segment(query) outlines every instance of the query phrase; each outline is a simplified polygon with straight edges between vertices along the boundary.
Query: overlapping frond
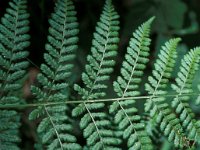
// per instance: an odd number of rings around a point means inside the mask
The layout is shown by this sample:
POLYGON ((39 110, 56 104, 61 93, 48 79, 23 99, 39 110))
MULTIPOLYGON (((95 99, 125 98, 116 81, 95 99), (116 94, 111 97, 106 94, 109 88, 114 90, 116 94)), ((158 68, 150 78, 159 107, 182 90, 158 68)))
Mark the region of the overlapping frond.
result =
POLYGON ((152 73, 153 75, 148 77, 148 79, 149 83, 144 84, 147 91, 151 97, 146 101, 145 106, 145 111, 150 111, 150 115, 153 117, 157 116, 156 117, 157 121, 160 125, 160 128, 166 137, 167 136, 169 141, 173 141, 176 147, 177 146, 181 146, 183 145, 184 137, 181 125, 175 114, 173 113, 172 112, 169 106, 165 101, 165 97, 161 96, 166 94, 166 89, 165 89, 170 78, 175 63, 175 59, 177 56, 176 48, 178 43, 181 40, 178 38, 175 39, 172 39, 167 42, 166 43, 162 48, 155 63, 155 68, 152 73), (155 97, 155 96, 159 96, 160 97, 155 97))
MULTIPOLYGON (((78 25, 76 15, 73 4, 71 0, 58 0, 55 7, 55 13, 53 13, 49 21, 50 25, 48 38, 48 42, 46 45, 46 51, 48 51, 44 54, 45 64, 41 64, 41 73, 39 73, 38 78, 39 86, 33 86, 32 89, 33 94, 35 95, 38 102, 56 102, 67 101, 68 96, 66 92, 68 87, 68 79, 71 74, 71 70, 73 66, 72 61, 75 56, 75 51, 77 48, 77 43, 78 25)), ((65 105, 57 105, 53 106, 40 106, 32 111, 29 117, 31 119, 35 119, 42 116, 42 120, 39 125, 37 130, 40 135, 45 148, 50 150, 57 149, 62 149, 60 150, 69 149, 81 149, 80 145, 76 143, 76 138, 71 132, 73 128, 70 121, 70 117, 65 113, 68 112, 69 114, 69 108, 65 105)))
MULTIPOLYGON (((25 70, 28 65, 28 63, 25 59, 29 53, 25 50, 29 44, 29 36, 27 33, 29 29, 28 25, 29 23, 28 19, 29 15, 27 12, 26 0, 14 0, 11 2, 9 2, 9 8, 6 9, 5 15, 1 18, 0 31, 0 105, 11 104, 16 104, 21 102, 20 97, 16 93, 20 91, 22 86, 19 81, 24 77, 26 71, 25 70)), ((19 149, 17 145, 19 143, 20 139, 18 132, 20 124, 20 115, 18 112, 11 110, 0 110, 0 150, 17 150, 19 149)))
POLYGON ((148 113, 144 113, 142 116, 142 121, 146 126, 145 125, 146 131, 152 140, 152 142, 154 145, 154 149, 155 149, 160 146, 158 145, 162 142, 163 138, 162 139, 163 135, 161 131, 160 133, 160 129, 159 124, 157 124, 155 116, 154 118, 151 118, 150 114, 148 113))
MULTIPOLYGON (((141 82, 141 78, 143 74, 143 70, 144 70, 148 61, 149 50, 149 46, 151 41, 149 37, 150 33, 150 26, 154 18, 151 18, 146 22, 141 25, 133 34, 133 38, 131 38, 129 45, 127 49, 127 54, 125 55, 125 59, 122 66, 121 72, 121 76, 119 76, 113 85, 114 89, 118 96, 122 98, 129 97, 133 97, 139 95, 139 83, 141 82)), ((144 150, 148 150, 153 148, 150 139, 147 134, 145 130, 145 126, 141 121, 141 117, 137 114, 137 110, 134 106, 135 100, 127 100, 121 101, 117 100, 111 105, 110 109, 110 113, 115 113, 115 123, 119 125, 120 130, 124 130, 123 137, 129 139, 127 144, 129 149, 139 150, 138 149, 144 150)))
POLYGON ((177 95, 172 102, 172 106, 175 110, 177 114, 178 114, 181 121, 183 127, 188 131, 189 137, 197 142, 199 142, 200 134, 200 127, 198 123, 194 118, 194 113, 193 113, 191 108, 189 105, 188 100, 191 98, 188 96, 183 95, 186 94, 191 93, 193 92, 192 87, 192 82, 194 78, 195 73, 199 68, 200 52, 200 48, 195 48, 192 50, 190 50, 188 54, 186 54, 182 60, 180 68, 180 70, 177 75, 176 82, 176 84, 172 84, 172 88, 176 91, 177 95))
MULTIPOLYGON (((199 93, 198 97, 197 96, 196 103, 198 106, 200 103, 200 94, 199 93)), ((200 93, 200 86, 199 84, 198 86, 198 90, 199 92, 200 93)))
MULTIPOLYGON (((118 15, 115 11, 113 6, 110 0, 106 0, 103 11, 100 17, 100 21, 97 23, 96 30, 92 43, 92 47, 91 50, 92 54, 87 57, 88 64, 85 66, 86 71, 82 75, 82 79, 84 83, 85 87, 80 87, 79 85, 75 85, 75 89, 84 100, 86 101, 90 99, 96 99, 104 96, 105 94, 104 90, 108 86, 103 82, 109 79, 109 74, 113 71, 113 67, 115 63, 112 57, 116 56, 117 45, 119 40, 118 35, 119 26, 118 15)), ((82 103, 75 108, 72 112, 73 116, 82 116, 80 123, 80 127, 84 130, 84 136, 87 140, 87 144, 89 147, 89 149, 97 150, 104 149, 118 149, 117 146, 121 141, 116 137, 116 133, 111 130, 110 125, 111 127, 111 122, 108 117, 108 116, 104 110, 104 103, 95 103, 91 104, 87 103, 82 103)))

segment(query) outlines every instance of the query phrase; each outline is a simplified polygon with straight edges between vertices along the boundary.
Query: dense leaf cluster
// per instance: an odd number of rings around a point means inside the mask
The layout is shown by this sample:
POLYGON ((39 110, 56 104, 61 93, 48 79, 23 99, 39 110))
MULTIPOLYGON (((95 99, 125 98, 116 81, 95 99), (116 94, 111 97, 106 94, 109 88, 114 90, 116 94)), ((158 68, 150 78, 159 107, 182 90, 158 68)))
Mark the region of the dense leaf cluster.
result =
MULTIPOLYGON (((91 51, 87 58, 87 63, 85 66, 85 70, 82 74, 83 85, 74 84, 74 90, 82 100, 78 101, 78 97, 74 97, 74 105, 66 104, 71 97, 69 92, 70 88, 70 77, 72 76, 73 62, 76 56, 75 53, 78 48, 78 25, 74 3, 70 0, 57 0, 54 11, 49 20, 50 27, 45 48, 44 58, 45 62, 40 66, 40 72, 37 76, 37 83, 30 88, 35 100, 36 105, 29 115, 29 120, 37 120, 38 124, 37 131, 37 142, 34 149, 63 150, 67 149, 76 150, 83 149, 100 150, 119 149, 142 150, 151 150, 155 149, 155 136, 149 132, 149 123, 152 131, 155 125, 157 132, 161 132, 161 137, 166 137, 177 149, 184 149, 198 146, 200 139, 200 121, 196 119, 195 115, 189 104, 190 97, 188 95, 193 92, 192 86, 196 71, 199 70, 200 54, 200 46, 189 51, 182 59, 179 71, 174 82, 170 80, 177 61, 177 47, 181 39, 179 38, 173 38, 169 40, 162 46, 156 59, 152 71, 152 75, 149 76, 144 86, 147 94, 144 108, 147 118, 138 111, 136 104, 136 99, 142 98, 140 91, 141 82, 146 68, 149 61, 151 39, 150 34, 151 26, 155 18, 151 18, 138 27, 132 34, 119 75, 113 83, 113 91, 116 93, 117 97, 113 99, 103 99, 109 94, 106 90, 110 85, 107 84, 114 69, 115 61, 117 54, 119 39, 119 16, 115 10, 111 0, 106 0, 101 14, 96 26, 92 42, 91 51), (86 145, 81 145, 75 132, 75 122, 79 122, 80 131, 86 141, 86 145), (171 99, 171 103, 168 103, 166 96, 169 92, 168 88, 171 88, 175 94, 171 99)), ((20 106, 24 102, 19 92, 22 87, 21 83, 25 75, 28 64, 26 60, 28 53, 26 49, 29 44, 29 34, 28 36, 29 25, 26 0, 13 0, 1 20, 0 31, 0 106, 6 106, 12 104, 20 106)), ((11 109, 0 110, 0 150, 16 150, 20 149, 18 145, 20 141, 19 129, 20 125, 20 113, 11 109)), ((200 96, 195 102, 200 103, 200 96)))

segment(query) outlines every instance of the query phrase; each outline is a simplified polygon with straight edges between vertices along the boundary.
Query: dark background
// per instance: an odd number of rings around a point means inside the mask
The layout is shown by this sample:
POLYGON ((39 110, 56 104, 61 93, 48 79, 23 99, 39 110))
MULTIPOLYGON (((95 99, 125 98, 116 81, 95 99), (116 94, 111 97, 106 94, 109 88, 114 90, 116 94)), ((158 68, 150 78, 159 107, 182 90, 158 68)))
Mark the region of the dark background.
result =
MULTIPOLYGON (((108 84, 112 85, 112 81, 116 79, 116 77, 119 73, 121 64, 123 60, 129 40, 136 27, 152 16, 156 16, 152 29, 152 34, 151 36, 152 40, 150 61, 146 70, 145 71, 144 80, 153 67, 153 63, 161 45, 170 38, 175 37, 181 37, 182 41, 178 48, 178 61, 177 65, 179 65, 182 57, 189 49, 199 45, 200 47, 200 32, 199 28, 200 18, 200 0, 113 0, 114 5, 120 16, 120 40, 118 54, 116 61, 115 71, 112 75, 111 80, 108 84)), ((30 26, 31 44, 28 49, 30 53, 29 57, 30 65, 28 77, 31 83, 34 79, 40 65, 43 61, 43 54, 45 50, 45 45, 47 38, 49 25, 48 21, 53 11, 55 0, 28 0, 28 11, 30 14, 30 26)), ((81 74, 84 70, 84 66, 86 62, 86 57, 90 50, 92 38, 96 23, 98 20, 105 0, 74 0, 78 19, 80 32, 79 35, 79 48, 77 51, 77 56, 75 63, 74 75, 72 81, 81 84, 81 79, 80 81, 81 74)), ((25 149, 33 149, 33 144, 36 137, 34 130, 36 125, 26 119, 31 109, 28 109, 23 111, 24 116, 23 118, 22 133, 23 141, 21 147, 25 149)), ((8 0, 0 0, 0 17, 2 17, 8 5, 8 0)), ((110 91, 108 97, 114 97, 114 93, 112 91, 112 86, 110 86, 110 91)), ((172 76, 175 77, 178 68, 177 66, 172 76)), ((195 81, 199 80, 200 71, 198 72, 195 81)), ((195 112, 199 112, 200 110, 194 107, 195 112)), ((141 93, 145 89, 141 86, 141 93)), ((29 94, 25 93, 25 98, 29 96, 29 94)), ((78 140, 83 140, 81 136, 78 140)), ((140 108, 140 103, 137 104, 140 108)))

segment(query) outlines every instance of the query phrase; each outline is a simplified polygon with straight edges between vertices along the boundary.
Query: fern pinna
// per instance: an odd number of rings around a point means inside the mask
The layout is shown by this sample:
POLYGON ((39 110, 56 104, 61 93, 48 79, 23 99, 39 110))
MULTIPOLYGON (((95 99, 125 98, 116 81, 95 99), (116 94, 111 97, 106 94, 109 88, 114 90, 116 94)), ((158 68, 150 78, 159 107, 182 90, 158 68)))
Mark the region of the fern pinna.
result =
POLYGON ((118 124, 120 129, 124 131, 123 136, 125 138, 129 138, 127 143, 129 149, 133 149, 135 150, 140 149, 144 150, 153 149, 151 141, 147 134, 145 130, 145 125, 140 122, 141 118, 140 116, 136 114, 138 109, 134 108, 135 99, 128 100, 124 100, 122 98, 138 96, 139 94, 139 84, 141 81, 141 77, 148 61, 149 51, 149 46, 151 41, 149 37, 150 33, 150 26, 154 18, 151 18, 146 22, 139 27, 133 34, 133 38, 131 38, 129 45, 127 49, 127 53, 125 56, 125 60, 122 65, 121 74, 114 83, 114 89, 117 94, 122 100, 122 101, 117 100, 111 105, 110 109, 110 113, 115 113, 115 123, 118 124))
POLYGON ((165 101, 165 97, 159 96, 160 95, 164 95, 167 93, 165 87, 166 89, 167 83, 168 83, 175 64, 175 59, 177 56, 176 48, 178 43, 181 40, 178 38, 174 39, 172 39, 167 42, 166 43, 162 48, 155 63, 155 68, 152 73, 153 75, 148 77, 149 83, 145 84, 146 89, 150 95, 150 98, 146 100, 145 107, 145 111, 150 111, 150 115, 153 117, 156 117, 156 121, 160 124, 160 128, 163 132, 165 136, 167 136, 169 141, 173 141, 176 147, 177 146, 183 146, 185 137, 183 133, 183 130, 181 125, 175 114, 172 112, 169 106, 165 101))
MULTIPOLYGON (((196 104, 199 105, 200 103, 200 94, 199 94, 196 100, 196 104)), ((200 91, 200 85, 198 85, 198 91, 200 91)))
POLYGON ((189 96, 185 96, 186 94, 191 93, 193 92, 192 87, 192 82, 194 78, 195 73, 198 69, 199 68, 200 54, 200 48, 195 48, 191 50, 190 50, 188 54, 186 54, 182 60, 180 68, 180 70, 177 75, 176 82, 176 84, 172 84, 172 88, 176 91, 177 95, 172 102, 172 106, 175 110, 177 114, 178 114, 183 127, 184 128, 186 128, 187 133, 188 131, 189 138, 194 140, 195 142, 199 142, 200 132, 200 123, 195 120, 194 118, 194 114, 192 111, 192 110, 189 105, 188 101, 190 98, 189 96))
POLYGON ((105 92, 103 90, 107 88, 107 85, 103 82, 109 79, 109 74, 113 71, 113 67, 116 62, 112 59, 117 53, 117 45, 119 40, 118 35, 119 26, 118 15, 115 11, 113 6, 110 0, 106 0, 103 11, 100 17, 100 20, 97 24, 96 31, 94 34, 94 38, 92 42, 92 46, 91 50, 92 54, 87 57, 88 63, 85 68, 86 70, 82 75, 82 79, 85 85, 83 88, 78 85, 75 85, 75 89, 79 94, 85 102, 78 105, 72 112, 73 116, 82 116, 80 123, 80 127, 85 131, 83 133, 85 138, 87 139, 87 144, 89 147, 89 149, 97 150, 104 149, 117 149, 117 145, 121 142, 115 135, 115 133, 111 128, 110 130, 111 122, 106 114, 107 113, 103 111, 105 104, 101 102, 99 103, 87 103, 87 100, 96 99, 105 96, 105 92))
MULTIPOLYGON (((0 105, 11 104, 17 104, 22 103, 21 96, 16 93, 20 92, 22 86, 20 82, 24 76, 26 71, 26 67, 28 66, 28 62, 25 59, 29 53, 25 50, 29 44, 29 36, 27 33, 29 29, 28 25, 29 23, 28 19, 29 15, 27 12, 26 0, 14 0, 11 2, 9 2, 9 8, 6 9, 5 15, 1 18, 0 31, 0 105)), ((0 110, 0 150, 16 150, 20 148, 16 144, 20 142, 19 132, 20 122, 20 115, 17 111, 11 110, 0 110)))
MULTIPOLYGON (((68 97, 66 92, 68 87, 68 79, 71 74, 71 70, 73 66, 72 61, 75 56, 75 51, 77 48, 77 43, 78 25, 76 16, 76 12, 74 10, 74 6, 71 0, 58 0, 55 7, 55 13, 53 13, 49 21, 50 25, 48 38, 48 42, 46 45, 46 53, 44 54, 45 64, 41 64, 41 72, 38 76, 38 81, 40 85, 32 87, 32 93, 36 96, 37 102, 41 102, 45 103, 52 102, 60 102, 65 101, 68 97)), ((51 149, 80 149, 80 145, 76 143, 76 137, 72 135, 71 131, 73 127, 70 122, 69 109, 67 105, 60 105, 48 106, 44 105, 38 107, 32 111, 29 117, 31 119, 42 118, 37 130, 44 145, 45 145, 45 149, 53 150, 51 149)))

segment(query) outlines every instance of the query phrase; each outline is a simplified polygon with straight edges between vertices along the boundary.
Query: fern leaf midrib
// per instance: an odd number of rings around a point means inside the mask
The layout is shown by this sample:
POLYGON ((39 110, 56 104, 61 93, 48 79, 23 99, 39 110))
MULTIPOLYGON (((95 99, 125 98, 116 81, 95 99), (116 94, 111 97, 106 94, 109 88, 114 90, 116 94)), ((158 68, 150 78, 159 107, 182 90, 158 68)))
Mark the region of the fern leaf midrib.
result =
MULTIPOLYGON (((136 129, 135 128, 135 127, 130 119, 130 118, 126 112, 123 107, 120 103, 118 99, 117 101, 124 113, 128 119, 130 123, 131 126, 133 126, 134 133, 137 134, 137 138, 140 143, 141 143, 140 141, 140 139, 139 141, 140 137, 136 129)), ((141 146, 142 147, 144 145, 141 144, 141 146)), ((142 149, 143 148, 141 148, 141 149, 142 149)))
MULTIPOLYGON (((61 43, 62 43, 58 51, 59 51, 59 57, 56 58, 58 62, 59 63, 60 63, 60 59, 62 54, 62 51, 64 43, 65 35, 66 22, 67 18, 66 16, 67 12, 67 8, 64 16, 64 21, 62 33, 62 39, 61 43)), ((54 79, 52 80, 52 84, 54 84, 55 80, 55 78, 59 69, 59 67, 57 67, 54 74, 54 79)), ((46 95, 50 95, 52 91, 52 89, 50 89, 49 93, 46 95)), ((48 100, 46 101, 48 101, 50 97, 48 97, 48 100)), ((67 6, 67 2, 65 5, 67 6)))
MULTIPOLYGON (((54 130, 59 141, 60 146, 62 150, 64 150, 63 148, 63 144, 61 140, 58 132, 54 124, 53 120, 52 120, 50 115, 45 105, 43 106, 48 117, 49 118, 53 128, 54 128, 54 130)), ((64 43, 65 33, 64 35, 65 31, 64 33, 66 26, 66 22, 67 18, 65 14, 64 17, 64 21, 62 33, 62 42, 59 52, 58 62, 61 62, 59 61, 62 53, 62 51, 61 51, 63 47, 64 43)), ((59 67, 57 67, 54 74, 54 79, 52 80, 52 84, 54 84, 56 75, 58 71, 59 67)), ((50 95, 52 91, 52 88, 51 88, 48 93, 47 95, 50 95)), ((48 102, 50 98, 50 96, 44 101, 47 101, 48 102)), ((67 12, 67 8, 65 13, 66 14, 67 12)), ((66 5, 67 7, 67 4, 66 5)))
MULTIPOLYGON (((172 125, 172 130, 174 130, 176 134, 176 136, 178 136, 180 140, 181 138, 181 144, 183 141, 183 144, 185 139, 186 141, 188 140, 184 138, 181 134, 180 130, 176 128, 173 126, 172 125)), ((160 113, 161 112, 162 115, 164 120, 166 120, 164 121, 168 123, 170 122, 166 119, 167 117, 163 112, 162 114, 162 110, 158 108, 155 102, 153 100, 154 105, 155 103, 156 111, 157 109, 160 113)))
MULTIPOLYGON (((96 75, 96 77, 93 83, 92 87, 89 92, 88 97, 86 100, 86 101, 89 100, 90 96, 93 91, 95 85, 99 77, 100 71, 102 67, 102 64, 104 60, 105 56, 106 48, 108 41, 110 33, 110 28, 111 24, 110 23, 108 29, 107 33, 108 33, 106 37, 106 41, 104 45, 104 48, 101 61, 99 67, 98 71, 96 75)), ((109 24, 111 20, 111 17, 109 14, 109 20, 110 18, 109 24)))
POLYGON ((43 106, 48 117, 52 125, 58 139, 59 143, 61 147, 61 150, 64 150, 63 145, 58 132, 52 119, 51 116, 48 111, 46 107, 47 106, 43 106))
POLYGON ((137 56, 134 66, 132 68, 131 75, 128 82, 126 87, 123 93, 122 97, 123 99, 125 95, 130 83, 134 73, 138 60, 140 55, 142 43, 144 42, 142 42, 144 39, 144 34, 142 34, 142 39, 140 43, 138 53, 137 51, 137 56))
POLYGON ((96 129, 101 142, 103 146, 103 149, 105 149, 105 146, 103 140, 99 131, 99 129, 97 125, 96 126, 96 122, 90 111, 87 106, 85 102, 84 101, 84 105, 90 116, 94 124, 96 129))
MULTIPOLYGON (((162 72, 159 80, 158 81, 153 93, 150 99, 148 99, 152 101, 153 96, 154 97, 157 90, 163 77, 165 72, 167 68, 167 65, 166 65, 162 72)), ((167 60, 167 63, 170 59, 171 53, 174 51, 169 51, 171 52, 167 55, 169 56, 167 60)))
MULTIPOLYGON (((162 111, 163 110, 158 107, 157 106, 156 102, 152 100, 153 104, 154 102, 154 106, 155 106, 157 111, 161 112, 162 115, 164 120, 168 123, 170 122, 165 118, 167 118, 167 114, 166 116, 162 111)), ((174 130, 176 134, 176 136, 177 134, 182 141, 182 137, 179 130, 178 130, 173 126, 172 125, 172 130, 174 130)), ((152 98, 152 97, 151 96, 151 98, 152 98)))
MULTIPOLYGON (((141 51, 139 50, 137 54, 137 56, 134 66, 132 68, 131 75, 128 82, 126 87, 121 98, 124 98, 125 96, 125 94, 127 90, 132 78, 137 64, 140 54, 141 51)), ((126 112, 122 105, 121 104, 119 100, 117 100, 117 101, 119 105, 123 111, 125 115, 128 119, 131 126, 133 126, 134 133, 137 133, 135 134, 139 135, 137 132, 137 131, 134 126, 129 116, 126 112)), ((141 49, 142 42, 141 42, 139 46, 139 49, 141 49)), ((141 41, 143 41, 144 37, 143 33, 142 35, 142 40, 141 41)), ((140 136, 137 136, 137 138, 140 137, 140 136)), ((141 145, 142 147, 142 144, 141 145)))
MULTIPOLYGON (((186 112, 186 113, 190 118, 191 120, 192 125, 193 123, 193 128, 194 126, 197 130, 198 129, 197 125, 195 123, 190 116, 190 115, 187 114, 190 114, 190 112, 188 112, 188 110, 185 106, 183 102, 179 99, 179 95, 176 96, 178 97, 176 97, 179 102, 179 104, 182 104, 183 108, 186 112)), ((200 137, 200 133, 198 132, 195 133, 195 138, 194 138, 195 140, 197 136, 200 137)))
POLYGON ((108 20, 109 24, 109 25, 106 37, 106 41, 104 45, 104 48, 101 60, 98 71, 97 72, 96 77, 92 85, 92 87, 89 92, 88 97, 86 100, 89 100, 91 93, 93 92, 94 86, 96 83, 99 77, 100 72, 102 65, 103 62, 105 57, 106 47, 107 46, 110 33, 111 21, 111 12, 109 9, 109 22, 108 20))
POLYGON ((188 78, 190 74, 190 70, 191 70, 195 62, 196 58, 195 57, 192 61, 188 71, 184 82, 182 86, 178 95, 178 96, 182 94, 184 88, 188 78))
MULTIPOLYGON (((167 65, 166 65, 162 72, 159 80, 153 93, 149 100, 153 102, 154 106, 155 106, 157 111, 161 112, 164 117, 162 117, 167 121, 165 122, 169 123, 168 120, 165 119, 166 118, 168 117, 163 113, 161 109, 160 110, 158 106, 157 108, 157 103, 153 100, 153 96, 154 97, 157 90, 163 77, 165 72, 167 68, 167 65)), ((178 135, 182 141, 182 137, 179 130, 177 130, 173 125, 172 127, 172 131, 173 129, 176 133, 176 135, 178 135)), ((169 61, 171 54, 173 51, 169 51, 171 52, 167 55, 169 56, 167 60, 168 60, 167 63, 169 61)))
MULTIPOLYGON (((153 102, 154 104, 154 106, 155 104, 157 108, 157 106, 156 102, 153 101, 153 97, 154 97, 157 90, 164 75, 165 71, 167 68, 167 67, 166 65, 164 70, 163 68, 163 70, 160 77, 159 81, 158 81, 155 89, 154 90, 154 91, 149 100, 153 102)), ((170 58, 170 57, 168 57, 168 61, 170 58)), ((170 54, 168 55, 170 56, 170 54)))
MULTIPOLYGON (((2 67, 0 72, 2 76, 0 80, 3 80, 0 84, 0 100, 3 100, 3 104, 21 104, 23 100, 21 99, 22 95, 15 94, 15 92, 21 90, 23 83, 19 82, 23 79, 25 71, 25 65, 28 62, 24 60, 28 52, 24 50, 27 46, 21 46, 21 43, 29 41, 26 37, 24 40, 23 36, 27 36, 28 29, 28 25, 23 21, 28 22, 28 16, 26 4, 26 0, 13 0, 8 3, 9 7, 7 8, 5 13, 1 21, 1 40, 0 44, 2 48, 0 51, 1 55, 1 61, 3 57, 3 63, 1 62, 2 67), (27 27, 25 31, 21 32, 21 29, 25 26, 27 27), (19 64, 22 63, 22 68, 19 64), (20 19, 24 14, 25 16, 20 19), (7 64, 4 66, 4 62, 7 64), (4 102, 5 98, 7 100, 4 102)), ((20 112, 13 109, 8 109, 0 112, 1 114, 1 119, 0 123, 1 129, 0 134, 0 149, 20 149, 19 143, 22 139, 20 134, 21 118, 22 117, 20 112)))
MULTIPOLYGON (((180 91, 176 97, 180 105, 181 103, 183 107, 183 108, 186 112, 190 118, 191 120, 192 125, 193 123, 193 128, 194 126, 197 130, 198 129, 197 125, 195 123, 192 119, 189 114, 191 113, 187 111, 189 110, 185 107, 185 106, 183 102, 180 100, 179 96, 181 96, 186 83, 188 78, 190 74, 191 68, 192 70, 193 65, 195 65, 195 62, 196 58, 192 59, 192 61, 187 73, 186 77, 182 86, 180 90, 180 91)), ((194 140, 195 139, 196 139, 197 136, 200 137, 200 133, 198 132, 196 132, 194 140)))
MULTIPOLYGON (((104 45, 104 48, 101 61, 99 67, 98 71, 96 75, 96 77, 93 83, 92 87, 89 92, 88 96, 86 100, 87 101, 89 100, 90 96, 93 91, 95 85, 98 79, 102 65, 103 62, 105 57, 106 48, 108 41, 110 33, 110 28, 111 24, 109 24, 109 27, 107 32, 108 34, 106 36, 106 41, 104 45)), ((94 124, 98 134, 100 140, 103 146, 103 149, 105 149, 105 146, 103 140, 99 131, 99 129, 97 125, 96 126, 96 122, 90 111, 87 107, 85 102, 84 101, 84 105, 92 120, 94 124)), ((111 22, 111 17, 109 14, 109 18, 111 22)))

